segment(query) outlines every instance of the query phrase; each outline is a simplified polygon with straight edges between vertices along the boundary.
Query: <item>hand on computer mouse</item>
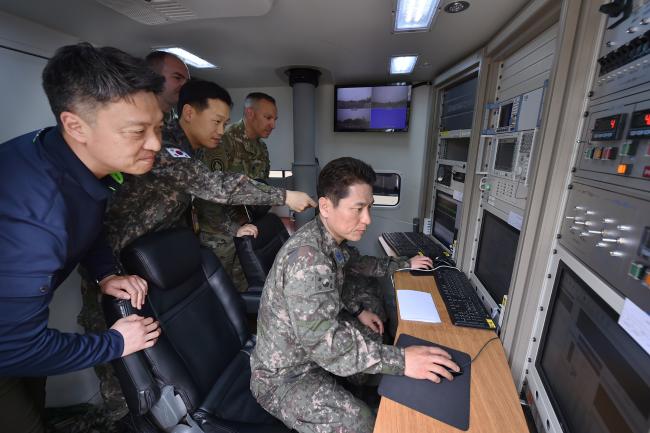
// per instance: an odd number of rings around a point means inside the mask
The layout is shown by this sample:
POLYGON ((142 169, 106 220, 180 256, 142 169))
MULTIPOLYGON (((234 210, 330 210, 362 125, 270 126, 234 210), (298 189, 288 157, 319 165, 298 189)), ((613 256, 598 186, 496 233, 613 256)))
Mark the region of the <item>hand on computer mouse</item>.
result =
POLYGON ((415 269, 431 269, 433 265, 432 259, 426 256, 422 255, 417 255, 409 259, 410 268, 415 269))
POLYGON ((426 379, 436 383, 440 382, 442 377, 452 382, 453 376, 449 370, 460 371, 460 367, 451 359, 451 355, 443 349, 437 347, 417 346, 410 346, 405 349, 405 366, 404 375, 416 379, 426 379))

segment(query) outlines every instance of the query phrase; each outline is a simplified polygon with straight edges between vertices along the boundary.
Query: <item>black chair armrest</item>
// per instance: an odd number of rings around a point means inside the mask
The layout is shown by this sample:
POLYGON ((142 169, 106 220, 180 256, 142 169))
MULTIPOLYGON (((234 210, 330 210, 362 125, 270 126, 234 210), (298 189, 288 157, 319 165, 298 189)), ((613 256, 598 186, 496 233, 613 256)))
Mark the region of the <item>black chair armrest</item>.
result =
MULTIPOLYGON (((145 415, 160 398, 160 390, 149 369, 148 364, 142 352, 137 352, 130 355, 111 361, 124 394, 125 399, 131 413, 135 415, 145 415)), ((107 324, 110 328, 118 319, 136 313, 128 300, 122 300, 109 296, 102 296, 102 305, 107 324)))
POLYGON ((248 291, 241 293, 242 298, 245 304, 247 314, 257 314, 258 311, 263 287, 259 286, 249 286, 248 291))

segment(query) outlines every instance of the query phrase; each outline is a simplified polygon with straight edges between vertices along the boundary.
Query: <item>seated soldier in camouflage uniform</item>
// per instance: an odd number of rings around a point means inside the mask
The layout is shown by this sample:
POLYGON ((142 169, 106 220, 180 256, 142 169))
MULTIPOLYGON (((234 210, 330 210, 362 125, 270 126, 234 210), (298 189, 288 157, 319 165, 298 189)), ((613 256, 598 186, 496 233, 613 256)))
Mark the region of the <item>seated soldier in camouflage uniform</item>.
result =
MULTIPOLYGON (((378 343, 373 335, 383 333, 383 324, 379 317, 355 301, 355 296, 343 293, 345 272, 369 273, 382 267, 378 263, 385 260, 387 271, 406 263, 351 254, 345 241, 359 241, 371 220, 369 210, 373 203, 372 186, 376 175, 370 166, 354 158, 340 158, 327 164, 319 175, 318 190, 320 214, 296 232, 281 249, 267 278, 259 310, 257 344, 251 357, 251 391, 262 407, 281 420, 289 427, 301 432, 367 433, 373 431, 374 415, 369 408, 340 385, 333 375, 349 376, 361 373, 402 375, 439 382, 441 377, 452 380, 452 376, 445 367, 458 371, 459 367, 451 360, 449 354, 438 348, 412 346, 404 349, 378 343)), ((432 266, 430 259, 418 256, 410 260, 410 267, 423 268, 432 266)))
MULTIPOLYGON (((270 164, 268 149, 262 138, 268 138, 275 127, 277 116, 277 110, 275 99, 265 93, 255 92, 245 96, 243 118, 227 128, 218 147, 204 151, 202 159, 211 170, 240 173, 257 180, 265 180, 269 178, 270 164)), ((257 237, 257 226, 245 224, 255 218, 257 207, 227 206, 196 199, 195 206, 199 222, 201 243, 210 247, 218 257, 238 291, 243 292, 249 288, 237 256, 233 238, 249 234, 257 237)))

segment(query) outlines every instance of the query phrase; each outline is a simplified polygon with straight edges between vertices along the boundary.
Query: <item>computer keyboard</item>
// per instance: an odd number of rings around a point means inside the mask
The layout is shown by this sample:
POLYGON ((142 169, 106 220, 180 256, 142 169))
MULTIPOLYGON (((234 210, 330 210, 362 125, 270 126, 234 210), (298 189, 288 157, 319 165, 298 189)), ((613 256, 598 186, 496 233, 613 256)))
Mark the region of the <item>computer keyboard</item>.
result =
POLYGON ((486 311, 475 290, 470 283, 467 277, 459 270, 452 268, 441 268, 434 271, 434 274, 439 292, 446 306, 451 319, 454 325, 486 329, 495 329, 495 325, 490 316, 486 311))
POLYGON ((421 253, 433 259, 443 255, 444 250, 425 234, 418 232, 391 232, 382 234, 383 238, 395 253, 400 256, 406 256, 411 257, 421 253))

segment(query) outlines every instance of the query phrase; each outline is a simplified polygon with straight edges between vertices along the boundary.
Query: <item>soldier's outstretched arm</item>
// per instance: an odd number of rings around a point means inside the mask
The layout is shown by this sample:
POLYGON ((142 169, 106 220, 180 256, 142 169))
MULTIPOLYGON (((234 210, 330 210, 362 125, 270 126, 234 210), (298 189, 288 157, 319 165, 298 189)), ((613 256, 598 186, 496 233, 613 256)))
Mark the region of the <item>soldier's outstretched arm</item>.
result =
POLYGON ((186 158, 168 158, 164 155, 155 171, 156 176, 166 176, 171 177, 188 193, 205 200, 228 205, 246 204, 255 205, 280 205, 287 204, 291 209, 301 211, 310 205, 315 206, 315 204, 304 192, 288 191, 257 182, 242 174, 216 171, 211 171, 203 163, 196 159, 186 158))
POLYGON ((365 276, 378 277, 386 276, 398 269, 402 268, 409 267, 409 262, 407 258, 401 257, 380 257, 365 255, 361 255, 356 247, 348 246, 348 250, 350 253, 350 258, 346 265, 346 271, 360 274, 365 276))
POLYGON ((404 374, 404 351, 400 348, 379 344, 365 337, 358 329, 346 322, 339 322, 338 315, 342 305, 338 290, 336 276, 327 257, 315 248, 310 246, 303 246, 290 254, 284 269, 284 289, 292 326, 302 348, 307 351, 311 360, 330 372, 340 376, 347 376, 361 372, 369 373, 404 374))

